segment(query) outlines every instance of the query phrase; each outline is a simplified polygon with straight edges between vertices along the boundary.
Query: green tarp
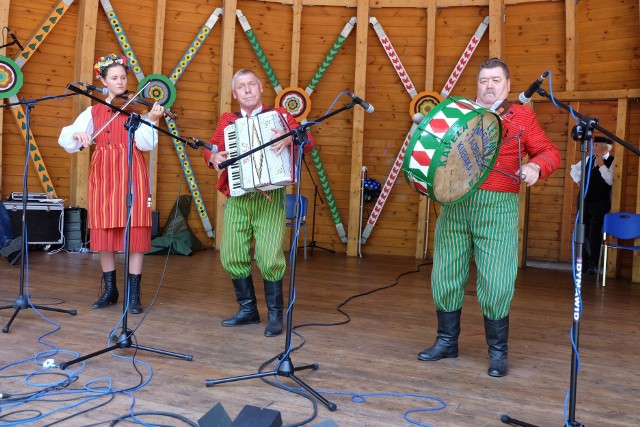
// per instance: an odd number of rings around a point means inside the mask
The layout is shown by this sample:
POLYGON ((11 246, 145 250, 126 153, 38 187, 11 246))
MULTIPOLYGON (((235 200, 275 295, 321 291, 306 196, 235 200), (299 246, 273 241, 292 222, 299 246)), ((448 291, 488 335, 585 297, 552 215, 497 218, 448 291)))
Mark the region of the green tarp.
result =
POLYGON ((159 236, 152 240, 152 249, 147 254, 169 254, 190 255, 193 251, 206 249, 205 247, 193 233, 189 227, 188 220, 192 199, 190 195, 182 195, 178 199, 171 212, 168 219, 159 236))

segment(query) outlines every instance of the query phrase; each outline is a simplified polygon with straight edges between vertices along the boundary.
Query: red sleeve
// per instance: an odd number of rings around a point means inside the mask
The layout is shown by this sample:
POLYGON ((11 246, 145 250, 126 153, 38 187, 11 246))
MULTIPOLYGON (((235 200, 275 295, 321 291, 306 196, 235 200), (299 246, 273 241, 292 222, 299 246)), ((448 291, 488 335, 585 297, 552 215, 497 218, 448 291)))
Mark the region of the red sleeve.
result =
POLYGON ((533 162, 539 165, 541 169, 540 174, 540 179, 544 179, 551 175, 554 171, 560 167, 561 161, 560 153, 557 147, 548 137, 540 125, 533 110, 527 107, 521 107, 525 110, 522 114, 527 122, 524 126, 527 131, 524 134, 524 149, 529 156, 529 162, 533 162))
POLYGON ((502 143, 499 148, 493 169, 489 174, 480 188, 493 191, 501 191, 519 193, 520 183, 508 175, 515 174, 520 166, 520 160, 528 154, 530 162, 534 162, 540 166, 540 178, 543 179, 547 177, 560 166, 560 153, 557 147, 546 135, 537 120, 535 113, 531 108, 517 104, 511 104, 509 111, 502 115, 501 123, 503 128, 502 143))
MULTIPOLYGON (((218 151, 224 151, 225 147, 224 136, 224 129, 230 124, 234 123, 237 117, 234 113, 223 113, 219 120, 213 135, 209 142, 218 148, 218 151)), ((228 175, 228 170, 224 169, 220 174, 217 182, 216 183, 216 188, 223 194, 229 198, 230 194, 228 175)), ((203 156, 208 167, 213 169, 213 167, 209 161, 213 153, 207 149, 203 149, 203 156)))
MULTIPOLYGON (((236 114, 230 113, 223 113, 219 120, 216 128, 213 135, 209 141, 210 145, 217 146, 218 151, 224 151, 225 147, 224 138, 224 129, 230 124, 234 122, 237 118, 236 114)), ((213 153, 209 149, 204 149, 203 154, 204 160, 208 167, 213 168, 210 164, 210 159, 213 153)))

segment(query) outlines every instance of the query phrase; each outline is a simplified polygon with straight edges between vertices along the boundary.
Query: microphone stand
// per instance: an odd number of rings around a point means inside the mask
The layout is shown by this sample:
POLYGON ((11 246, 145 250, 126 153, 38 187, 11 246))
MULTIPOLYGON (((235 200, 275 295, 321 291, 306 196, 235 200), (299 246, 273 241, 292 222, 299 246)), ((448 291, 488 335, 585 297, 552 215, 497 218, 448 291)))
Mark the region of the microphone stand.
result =
POLYGON ((304 164, 309 174, 309 176, 314 186, 314 198, 313 202, 312 225, 312 233, 311 240, 308 245, 310 249, 310 256, 314 255, 313 254, 313 248, 317 248, 335 254, 335 250, 323 247, 317 244, 315 240, 315 231, 316 209, 317 201, 318 197, 320 201, 323 205, 324 203, 322 198, 319 194, 318 186, 314 180, 308 165, 306 161, 303 156, 304 164))
MULTIPOLYGON (((565 425, 569 427, 585 427, 575 419, 577 382, 579 363, 579 330, 582 311, 582 303, 581 288, 583 269, 583 261, 582 256, 583 252, 585 229, 583 219, 584 201, 586 174, 586 158, 587 146, 592 138, 593 129, 596 129, 640 157, 640 150, 610 132, 598 124, 599 119, 583 115, 573 110, 568 106, 550 95, 543 88, 538 88, 536 92, 552 101, 553 104, 579 118, 579 124, 572 129, 571 136, 576 142, 580 140, 581 162, 581 178, 579 187, 578 220, 574 230, 574 241, 576 248, 574 255, 574 286, 575 290, 573 304, 573 323, 571 332, 572 348, 568 417, 565 421, 565 425)), ((524 427, 537 427, 537 426, 512 418, 506 414, 501 416, 501 421, 506 424, 516 425, 524 427)))
POLYGON ((28 194, 28 168, 30 153, 30 131, 31 111, 36 104, 43 101, 53 99, 60 99, 77 94, 65 94, 54 96, 47 96, 37 99, 21 101, 2 105, 5 107, 9 107, 17 105, 25 105, 26 109, 25 114, 26 127, 25 150, 25 163, 23 177, 22 202, 22 212, 21 235, 22 243, 20 251, 20 255, 21 261, 20 265, 19 294, 12 305, 4 306, 0 307, 1 310, 14 308, 14 312, 7 324, 2 329, 2 333, 8 333, 11 325, 20 311, 30 308, 47 311, 59 312, 74 315, 78 314, 76 310, 67 310, 42 306, 40 305, 33 305, 28 302, 30 298, 24 291, 26 260, 28 245, 28 241, 26 221, 28 194))
MULTIPOLYGON (((292 245, 291 254, 289 297, 289 302, 286 319, 285 350, 277 357, 279 361, 274 370, 270 371, 219 379, 205 380, 205 386, 209 387, 224 383, 271 376, 279 376, 289 378, 298 384, 319 401, 325 405, 330 411, 335 411, 338 405, 329 401, 295 375, 295 372, 310 369, 317 370, 320 366, 316 363, 302 366, 294 367, 290 357, 291 347, 292 323, 295 294, 295 275, 297 255, 297 242, 300 226, 300 199, 301 191, 300 182, 297 183, 296 202, 294 210, 294 220, 296 225, 294 231, 294 241, 292 245)), ((307 130, 311 126, 322 122, 328 118, 353 107, 357 103, 353 101, 344 106, 314 121, 305 123, 285 134, 279 137, 237 156, 220 163, 219 168, 226 167, 251 154, 289 136, 293 136, 294 142, 300 146, 296 170, 298 174, 301 166, 302 153, 304 146, 308 141, 307 130)))
MULTIPOLYGON (((128 348, 133 348, 150 352, 180 358, 189 361, 193 359, 192 355, 183 354, 150 347, 142 346, 136 343, 134 344, 132 338, 135 332, 127 328, 128 316, 128 301, 130 301, 129 265, 130 253, 130 237, 131 215, 127 215, 127 219, 125 227, 124 246, 124 252, 125 258, 124 262, 125 276, 122 327, 120 334, 117 337, 115 334, 110 337, 115 344, 84 356, 79 357, 69 361, 60 363, 59 368, 64 370, 69 366, 74 364, 117 349, 128 348)), ((186 142, 178 138, 152 124, 141 119, 139 115, 112 106, 103 100, 94 96, 71 85, 66 86, 74 92, 83 94, 103 104, 108 106, 116 111, 129 116, 125 126, 128 131, 128 155, 129 163, 127 179, 127 184, 128 192, 126 196, 126 201, 127 211, 131 212, 134 200, 132 171, 133 167, 133 148, 135 140, 135 132, 141 123, 159 130, 173 138, 186 142)), ((134 195, 138 197, 141 195, 134 195)))

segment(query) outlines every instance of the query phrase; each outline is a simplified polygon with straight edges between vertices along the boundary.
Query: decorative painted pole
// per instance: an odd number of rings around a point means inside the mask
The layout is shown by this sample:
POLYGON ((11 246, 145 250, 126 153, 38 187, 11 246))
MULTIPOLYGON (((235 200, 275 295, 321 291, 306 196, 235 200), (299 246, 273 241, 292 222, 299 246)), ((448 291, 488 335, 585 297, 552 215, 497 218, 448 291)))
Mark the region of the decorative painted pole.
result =
MULTIPOLYGON (((334 195, 333 194, 317 147, 314 147, 310 153, 317 172, 319 181, 324 192, 326 201, 336 227, 339 237, 343 243, 347 243, 348 239, 337 206, 334 195)), ((357 18, 352 17, 344 27, 311 80, 305 91, 310 96, 334 59, 354 27, 357 18)))
POLYGON ((487 28, 489 23, 489 18, 487 15, 478 27, 461 56, 440 94, 443 99, 447 98, 452 90, 469 61, 487 28))
MULTIPOLYGON (((15 105, 11 107, 11 112, 15 122, 24 141, 29 141, 29 149, 30 157, 33 162, 35 170, 43 190, 53 198, 57 198, 54 186, 39 149, 30 128, 27 136, 27 130, 26 115, 22 105, 15 105)), ((74 0, 60 0, 43 20, 25 45, 25 49, 17 55, 14 61, 17 66, 21 69, 28 60, 32 57, 36 50, 67 11, 74 0)), ((13 95, 9 98, 9 102, 13 104, 19 102, 17 95, 13 95)))
POLYGON ((249 42, 265 72, 268 79, 276 94, 278 94, 282 89, 273 69, 270 64, 266 55, 260 45, 258 39, 245 16, 243 15, 242 11, 238 9, 236 15, 249 41, 249 42))
MULTIPOLYGON (((412 98, 410 114, 420 113, 426 115, 428 106, 442 101, 452 90, 482 37, 488 25, 489 18, 485 17, 468 44, 441 92, 439 97, 435 94, 424 92, 417 94, 411 81, 388 37, 375 17, 370 20, 389 58, 405 88, 412 98)), ((402 145, 369 218, 361 236, 361 244, 366 243, 381 213, 390 192, 399 174, 410 139, 418 124, 414 122, 411 127, 402 145)))
MULTIPOLYGON (((143 93, 144 97, 150 97, 155 99, 167 109, 175 102, 176 93, 175 84, 211 32, 211 30, 218 20, 223 11, 219 7, 211 14, 194 39, 168 78, 162 75, 153 74, 145 77, 139 62, 114 10, 109 0, 100 0, 109 22, 124 53, 127 57, 131 65, 131 69, 139 82, 140 86, 144 86, 147 82, 151 81, 143 93)), ((210 238, 215 238, 215 233, 211 225, 207 211, 187 154, 182 142, 172 137, 173 143, 191 194, 197 209, 205 231, 210 238)), ((164 117, 171 134, 179 138, 180 134, 176 123, 172 118, 164 117)))
MULTIPOLYGON (((276 104, 283 106, 302 123, 306 122, 305 118, 310 110, 310 96, 322 77, 325 73, 353 28, 356 22, 355 18, 351 18, 341 32, 311 80, 304 92, 298 88, 282 88, 260 44, 247 19, 240 10, 236 10, 236 14, 255 53, 277 95, 276 104)), ((314 147, 310 153, 318 174, 318 177, 339 236, 343 243, 347 243, 347 237, 336 204, 318 149, 314 147)))

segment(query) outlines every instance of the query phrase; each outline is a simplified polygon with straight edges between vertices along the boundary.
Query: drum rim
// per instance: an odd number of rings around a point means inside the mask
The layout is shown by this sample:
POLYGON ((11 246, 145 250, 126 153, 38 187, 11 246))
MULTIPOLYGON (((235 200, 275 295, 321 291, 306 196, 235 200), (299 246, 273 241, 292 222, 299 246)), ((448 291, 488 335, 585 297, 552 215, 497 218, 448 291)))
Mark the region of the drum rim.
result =
MULTIPOLYGON (((502 132, 502 123, 499 115, 487 108, 481 106, 474 101, 461 97, 451 96, 435 106, 423 120, 419 124, 407 147, 407 152, 412 153, 426 126, 421 126, 427 119, 431 120, 439 112, 448 105, 461 101, 468 103, 478 107, 470 111, 464 115, 465 118, 470 115, 474 115, 472 119, 461 121, 457 121, 439 138, 433 135, 434 138, 438 138, 440 142, 434 150, 432 159, 438 159, 442 156, 445 146, 442 142, 447 141, 465 124, 477 116, 487 113, 491 113, 496 119, 498 127, 498 139, 495 145, 495 152, 485 170, 473 186, 463 195, 452 201, 442 201, 434 194, 433 184, 438 167, 429 167, 424 185, 427 190, 427 196, 442 205, 452 205, 462 201, 469 197, 484 183, 491 171, 497 159, 502 132)), ((404 158, 402 166, 406 181, 416 191, 421 194, 413 187, 408 175, 415 176, 408 168, 411 156, 409 155, 404 158)))

